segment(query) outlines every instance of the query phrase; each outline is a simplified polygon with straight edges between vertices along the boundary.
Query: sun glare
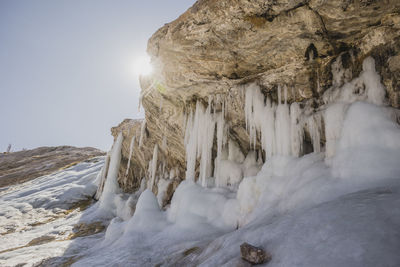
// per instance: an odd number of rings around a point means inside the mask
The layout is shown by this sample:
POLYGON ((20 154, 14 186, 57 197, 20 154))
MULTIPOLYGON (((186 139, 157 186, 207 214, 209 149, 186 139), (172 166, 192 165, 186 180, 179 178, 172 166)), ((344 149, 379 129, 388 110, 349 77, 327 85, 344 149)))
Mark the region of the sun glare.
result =
POLYGON ((141 75, 150 75, 153 70, 153 68, 150 61, 150 57, 146 54, 143 55, 139 56, 138 55, 135 59, 133 67, 134 74, 138 76, 141 75))

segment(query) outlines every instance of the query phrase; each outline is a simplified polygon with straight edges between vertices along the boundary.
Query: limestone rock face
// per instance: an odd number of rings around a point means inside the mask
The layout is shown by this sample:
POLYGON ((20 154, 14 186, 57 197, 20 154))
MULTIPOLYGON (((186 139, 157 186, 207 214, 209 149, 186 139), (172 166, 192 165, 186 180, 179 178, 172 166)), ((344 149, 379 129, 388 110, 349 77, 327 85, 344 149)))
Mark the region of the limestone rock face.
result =
POLYGON ((396 0, 260 0, 251 1, 239 0, 199 0, 176 20, 162 27, 149 39, 148 48, 155 69, 151 76, 141 76, 142 104, 145 110, 145 125, 140 149, 138 144, 142 122, 126 120, 111 131, 115 137, 121 129, 124 137, 121 168, 119 181, 125 190, 130 191, 137 189, 142 178, 150 179, 148 168, 156 143, 158 147, 157 177, 172 175, 174 179, 185 179, 185 170, 184 123, 187 115, 198 100, 207 106, 209 99, 222 98, 226 104, 225 111, 225 120, 229 127, 228 136, 237 143, 245 156, 249 149, 249 137, 246 131, 244 108, 244 85, 252 82, 259 85, 263 94, 277 102, 277 87, 287 86, 288 102, 306 103, 316 109, 322 104, 322 94, 333 85, 338 86, 360 73, 363 59, 371 55, 375 60, 377 70, 387 91, 385 102, 393 107, 400 108, 400 1, 396 0), (343 79, 333 81, 331 64, 339 59, 346 72, 343 79), (130 168, 126 173, 131 139, 134 134, 136 138, 130 168))

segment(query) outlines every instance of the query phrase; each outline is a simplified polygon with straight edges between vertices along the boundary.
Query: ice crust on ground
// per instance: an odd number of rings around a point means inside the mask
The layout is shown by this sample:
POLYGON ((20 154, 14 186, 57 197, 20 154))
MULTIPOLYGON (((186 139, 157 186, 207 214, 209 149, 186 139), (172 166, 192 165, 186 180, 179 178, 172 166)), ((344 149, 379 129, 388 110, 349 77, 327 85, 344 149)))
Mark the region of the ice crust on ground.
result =
MULTIPOLYGON (((83 221, 92 221, 91 214, 98 209, 87 210, 85 216, 77 209, 68 211, 74 203, 90 199, 97 190, 96 178, 104 163, 104 157, 99 157, 78 164, 65 170, 50 174, 22 184, 14 186, 0 192, 0 266, 13 266, 24 263, 28 266, 34 266, 44 259, 62 255, 72 242, 68 237, 72 232, 73 225, 83 221), (54 241, 34 246, 25 246, 34 239, 44 236, 54 238, 54 241)), ((82 241, 82 246, 85 246, 85 241, 82 241)))

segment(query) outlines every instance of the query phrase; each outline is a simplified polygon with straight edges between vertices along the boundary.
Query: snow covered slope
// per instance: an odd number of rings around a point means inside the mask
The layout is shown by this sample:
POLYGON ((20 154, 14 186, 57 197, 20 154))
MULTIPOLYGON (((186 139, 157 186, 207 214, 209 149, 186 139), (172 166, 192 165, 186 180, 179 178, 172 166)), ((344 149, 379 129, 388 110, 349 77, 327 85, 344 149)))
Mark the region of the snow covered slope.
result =
POLYGON ((4 190, 5 187, 29 181, 38 177, 50 174, 59 170, 88 159, 104 155, 104 152, 94 148, 86 147, 81 148, 69 146, 60 146, 56 147, 41 147, 29 150, 25 150, 8 153, 0 153, 0 190, 4 190))
POLYGON ((0 266, 13 266, 24 263, 30 266, 38 263, 47 258, 62 255, 71 244, 71 235, 75 224, 82 221, 82 210, 91 204, 91 199, 97 188, 95 180, 99 171, 104 163, 103 157, 98 157, 58 172, 40 177, 31 181, 10 187, 6 190, 0 192, 0 266))

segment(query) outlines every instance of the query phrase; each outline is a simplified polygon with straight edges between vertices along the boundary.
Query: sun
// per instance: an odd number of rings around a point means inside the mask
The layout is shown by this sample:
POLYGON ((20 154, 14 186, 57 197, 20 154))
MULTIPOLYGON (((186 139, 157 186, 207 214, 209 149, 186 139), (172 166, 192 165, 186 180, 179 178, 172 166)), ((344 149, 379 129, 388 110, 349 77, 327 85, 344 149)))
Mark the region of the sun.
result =
POLYGON ((143 54, 136 57, 135 57, 133 65, 133 71, 135 75, 140 76, 146 76, 151 74, 153 70, 150 57, 146 54, 143 54))

